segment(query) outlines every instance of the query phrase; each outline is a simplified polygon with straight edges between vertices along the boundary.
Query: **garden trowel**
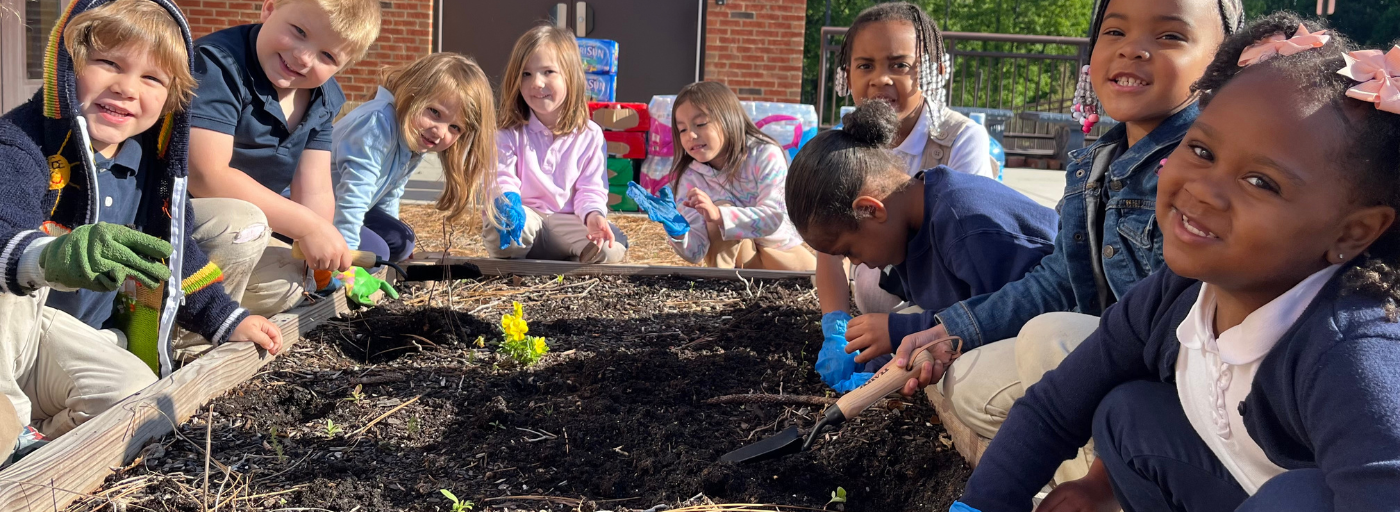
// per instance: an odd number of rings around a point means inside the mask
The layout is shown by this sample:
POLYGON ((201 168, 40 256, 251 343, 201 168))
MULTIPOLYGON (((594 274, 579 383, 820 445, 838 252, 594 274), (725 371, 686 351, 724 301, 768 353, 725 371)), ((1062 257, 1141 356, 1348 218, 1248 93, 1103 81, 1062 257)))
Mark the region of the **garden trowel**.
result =
MULTIPOLYGON (((797 427, 790 427, 771 437, 729 452, 719 459, 723 462, 745 463, 759 461, 799 452, 806 449, 826 426, 837 427, 847 420, 855 417, 888 394, 900 390, 915 371, 886 366, 862 386, 844 395, 834 404, 828 407, 804 440, 797 427)), ((915 354, 910 368, 920 368, 924 362, 933 362, 930 350, 922 349, 915 354)))
MULTIPOLYGON (((454 280, 479 278, 483 275, 477 266, 467 263, 450 264, 446 265, 426 264, 411 264, 406 268, 379 258, 376 254, 366 251, 352 251, 352 266, 368 269, 382 265, 394 269, 402 277, 401 281, 409 282, 454 280)), ((298 242, 294 242, 292 248, 292 255, 295 259, 304 260, 304 255, 298 242)))

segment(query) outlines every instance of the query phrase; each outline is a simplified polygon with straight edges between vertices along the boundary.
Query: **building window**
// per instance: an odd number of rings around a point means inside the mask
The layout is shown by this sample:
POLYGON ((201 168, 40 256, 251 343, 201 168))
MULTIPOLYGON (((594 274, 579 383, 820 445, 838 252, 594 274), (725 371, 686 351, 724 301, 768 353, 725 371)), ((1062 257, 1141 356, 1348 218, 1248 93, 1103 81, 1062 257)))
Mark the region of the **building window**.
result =
POLYGON ((65 0, 25 0, 25 60, 26 78, 34 80, 43 80, 44 51, 48 42, 50 32, 61 14, 66 2, 65 0))

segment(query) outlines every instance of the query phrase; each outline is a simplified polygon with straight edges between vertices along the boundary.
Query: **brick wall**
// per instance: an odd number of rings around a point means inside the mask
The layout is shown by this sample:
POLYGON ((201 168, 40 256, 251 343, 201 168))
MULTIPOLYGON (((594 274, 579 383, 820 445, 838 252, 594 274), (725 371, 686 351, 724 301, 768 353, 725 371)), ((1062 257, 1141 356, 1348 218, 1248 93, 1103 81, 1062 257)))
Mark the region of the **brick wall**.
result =
POLYGON ((799 103, 801 94, 802 64, 806 0, 729 0, 718 6, 714 0, 707 0, 706 41, 704 79, 723 82, 745 100, 799 103))
MULTIPOLYGON (((380 2, 383 9, 383 22, 378 40, 372 45, 364 58, 337 74, 336 78, 347 97, 346 113, 356 105, 372 98, 380 79, 381 68, 409 62, 429 53, 432 47, 433 0, 392 0, 380 2)), ((258 22, 261 2, 246 0, 175 0, 188 18, 193 36, 197 38, 217 30, 241 24, 258 22)))

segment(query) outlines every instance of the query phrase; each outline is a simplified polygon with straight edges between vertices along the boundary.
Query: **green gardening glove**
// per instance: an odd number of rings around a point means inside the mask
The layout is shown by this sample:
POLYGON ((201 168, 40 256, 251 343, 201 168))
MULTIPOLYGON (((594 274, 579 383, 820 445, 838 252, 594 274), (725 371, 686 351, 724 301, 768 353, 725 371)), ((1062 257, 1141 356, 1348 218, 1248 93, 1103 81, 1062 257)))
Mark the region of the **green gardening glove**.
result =
POLYGON ((355 267, 353 278, 346 285, 346 293, 349 300, 363 306, 373 306, 376 302, 370 297, 373 293, 383 290, 391 299, 397 299, 400 295, 389 283, 375 277, 363 268, 355 267))
POLYGON ((42 249, 40 263, 47 281, 75 288, 107 292, 116 290, 129 277, 150 288, 156 288, 170 276, 170 269, 160 260, 170 257, 173 248, 168 242, 121 225, 100 222, 78 227, 68 234, 59 236, 42 249))

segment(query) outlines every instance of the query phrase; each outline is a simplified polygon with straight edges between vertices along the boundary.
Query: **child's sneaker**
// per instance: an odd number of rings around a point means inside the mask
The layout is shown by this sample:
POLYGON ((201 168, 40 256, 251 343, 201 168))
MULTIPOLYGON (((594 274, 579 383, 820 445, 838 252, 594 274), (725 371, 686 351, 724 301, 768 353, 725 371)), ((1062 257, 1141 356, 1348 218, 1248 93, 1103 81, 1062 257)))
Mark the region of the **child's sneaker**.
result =
POLYGON ((26 426, 21 432, 19 437, 16 443, 14 451, 8 459, 0 462, 0 470, 18 461, 25 456, 37 450, 50 441, 41 433, 31 426, 26 426))

